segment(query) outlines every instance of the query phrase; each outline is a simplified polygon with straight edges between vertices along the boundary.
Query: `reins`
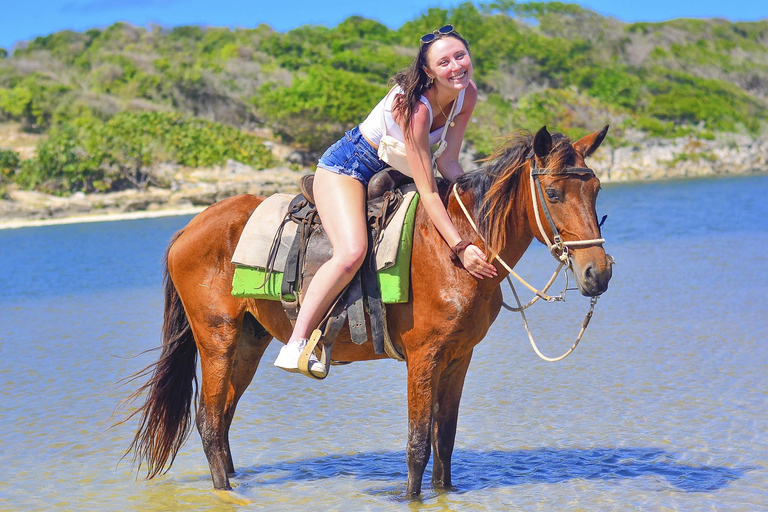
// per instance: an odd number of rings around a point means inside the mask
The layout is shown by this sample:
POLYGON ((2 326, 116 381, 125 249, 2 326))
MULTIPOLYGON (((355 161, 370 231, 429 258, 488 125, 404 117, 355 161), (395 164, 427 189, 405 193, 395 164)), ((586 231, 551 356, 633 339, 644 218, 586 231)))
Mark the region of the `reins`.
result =
MULTIPOLYGON (((508 310, 520 313, 530 342, 536 354, 542 359, 549 362, 556 362, 562 360, 573 352, 578 345, 592 317, 598 296, 591 297, 589 310, 586 314, 580 331, 573 345, 561 356, 554 358, 547 357, 539 350, 530 330, 524 311, 531 306, 541 298, 550 303, 558 301, 565 301, 565 294, 568 288, 566 270, 566 286, 558 296, 551 296, 546 293, 555 281, 564 266, 571 270, 569 247, 582 247, 601 244, 605 242, 604 238, 573 241, 564 241, 560 235, 549 212, 544 199, 542 186, 538 176, 550 174, 550 169, 538 169, 533 153, 527 157, 530 161, 530 187, 536 221, 540 233, 553 257, 558 261, 558 267, 541 291, 529 284, 521 277, 497 254, 496 259, 505 269, 521 283, 536 295, 526 304, 522 305, 511 279, 507 275, 507 279, 517 303, 517 307, 508 306, 502 299, 502 305, 508 310), (539 199, 546 219, 552 231, 554 242, 550 240, 544 229, 539 212, 539 199)), ((483 238, 469 212, 459 196, 456 184, 453 185, 453 194, 470 224, 479 237, 483 238)), ((566 167, 557 174, 594 174, 593 169, 577 167, 566 167)))

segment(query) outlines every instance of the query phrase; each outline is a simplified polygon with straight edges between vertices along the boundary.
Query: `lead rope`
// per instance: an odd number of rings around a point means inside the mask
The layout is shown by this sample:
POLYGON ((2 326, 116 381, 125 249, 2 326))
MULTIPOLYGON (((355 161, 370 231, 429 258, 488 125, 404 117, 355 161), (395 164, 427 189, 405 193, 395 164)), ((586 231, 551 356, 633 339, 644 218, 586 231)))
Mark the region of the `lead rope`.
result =
MULTIPOLYGON (((543 360, 549 362, 557 362, 564 359, 576 349, 592 317, 598 297, 592 297, 590 301, 590 308, 586 315, 579 333, 573 345, 561 356, 554 358, 547 357, 539 350, 530 330, 524 310, 534 304, 539 298, 543 298, 549 302, 565 299, 561 296, 557 297, 550 297, 545 293, 554 282, 557 276, 564 266, 563 256, 567 257, 567 244, 576 245, 582 245, 586 243, 595 243, 596 239, 575 244, 571 242, 562 242, 564 249, 561 254, 558 258, 553 251, 553 247, 545 233, 539 219, 538 208, 535 197, 535 193, 532 186, 532 192, 536 214, 536 219, 542 234, 552 253, 559 261, 558 267, 542 291, 537 290, 515 273, 512 269, 498 254, 496 258, 506 270, 537 295, 525 305, 521 304, 519 297, 511 280, 507 277, 518 307, 514 308, 505 304, 502 298, 502 303, 506 309, 520 313, 530 342, 536 354, 543 360)), ((458 194, 457 187, 454 182, 453 194, 470 224, 478 236, 483 239, 463 202, 458 194)))

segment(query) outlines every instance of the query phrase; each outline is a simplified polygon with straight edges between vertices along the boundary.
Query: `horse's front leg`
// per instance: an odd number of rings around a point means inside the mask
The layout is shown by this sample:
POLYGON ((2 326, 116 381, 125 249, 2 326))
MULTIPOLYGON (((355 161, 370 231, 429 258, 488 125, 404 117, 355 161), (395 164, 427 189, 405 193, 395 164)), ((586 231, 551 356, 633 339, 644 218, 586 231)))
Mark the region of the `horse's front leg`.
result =
POLYGON ((430 456, 430 435, 432 423, 432 414, 436 393, 435 389, 439 378, 434 359, 427 354, 409 355, 408 360, 408 399, 409 421, 408 441, 406 453, 408 469, 408 477, 406 495, 413 496, 420 494, 423 474, 430 456))
POLYGON ((455 439, 460 401, 465 378, 472 355, 471 352, 462 358, 453 361, 441 374, 437 388, 437 392, 432 429, 432 442, 434 453, 432 482, 434 487, 443 489, 451 487, 451 460, 455 439))

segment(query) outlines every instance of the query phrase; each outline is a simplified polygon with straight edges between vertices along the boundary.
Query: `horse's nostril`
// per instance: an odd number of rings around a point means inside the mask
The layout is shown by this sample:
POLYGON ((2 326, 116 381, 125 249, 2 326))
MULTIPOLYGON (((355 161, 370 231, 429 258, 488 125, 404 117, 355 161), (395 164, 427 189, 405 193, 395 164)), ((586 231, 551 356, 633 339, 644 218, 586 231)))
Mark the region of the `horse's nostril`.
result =
POLYGON ((585 268, 584 272, 584 276, 586 280, 591 280, 595 278, 595 273, 594 268, 592 264, 588 264, 585 268))

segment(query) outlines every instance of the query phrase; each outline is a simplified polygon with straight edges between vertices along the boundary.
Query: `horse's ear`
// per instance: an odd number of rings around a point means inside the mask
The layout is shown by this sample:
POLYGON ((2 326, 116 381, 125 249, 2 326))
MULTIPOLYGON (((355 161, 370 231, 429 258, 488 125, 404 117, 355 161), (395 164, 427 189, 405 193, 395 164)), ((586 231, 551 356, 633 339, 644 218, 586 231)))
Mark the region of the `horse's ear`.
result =
POLYGON ((535 155, 541 159, 543 159, 548 156, 552 149, 552 139, 550 134, 547 130, 545 125, 534 135, 533 147, 535 155))
POLYGON ((606 125, 598 132, 588 135, 577 141, 573 145, 576 150, 585 158, 591 155, 600 145, 603 141, 610 126, 606 125))

